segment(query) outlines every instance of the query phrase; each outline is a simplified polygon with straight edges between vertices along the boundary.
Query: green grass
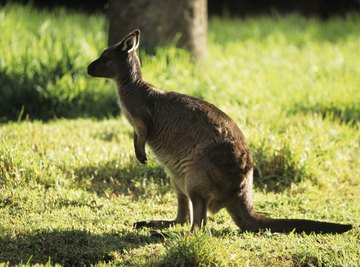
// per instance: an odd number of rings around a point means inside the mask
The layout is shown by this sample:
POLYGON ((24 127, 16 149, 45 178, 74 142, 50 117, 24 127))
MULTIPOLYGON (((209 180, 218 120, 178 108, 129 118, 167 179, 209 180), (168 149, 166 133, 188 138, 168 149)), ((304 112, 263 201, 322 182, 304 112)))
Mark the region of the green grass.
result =
POLYGON ((212 217, 205 230, 190 234, 188 225, 174 227, 157 233, 148 229, 134 230, 133 222, 153 218, 174 218, 176 211, 176 198, 169 180, 151 152, 146 167, 135 160, 131 139, 132 130, 124 118, 119 116, 113 84, 86 76, 86 67, 106 45, 105 17, 98 15, 87 16, 59 10, 51 14, 9 4, 0 10, 0 95, 0 184, 0 265, 52 265, 79 266, 85 265, 150 266, 360 266, 359 252, 360 140, 359 122, 360 114, 360 16, 356 14, 324 21, 292 15, 284 17, 264 17, 231 20, 211 18, 209 28, 209 59, 194 65, 186 52, 171 47, 159 49, 154 57, 141 53, 145 79, 159 87, 198 96, 215 104, 227 113, 241 126, 253 151, 255 160, 254 202, 257 210, 275 217, 293 217, 351 223, 356 227, 344 235, 253 234, 240 232, 224 210, 212 217))
POLYGON ((2 32, 0 58, 0 79, 2 96, 0 102, 0 121, 16 120, 27 116, 32 119, 36 118, 45 119, 68 117, 72 118, 80 116, 102 118, 118 114, 118 109, 113 88, 108 82, 91 80, 86 75, 86 66, 92 59, 96 57, 101 48, 105 48, 106 40, 105 21, 103 17, 97 16, 87 17, 83 15, 71 14, 64 10, 58 10, 51 14, 33 10, 27 7, 8 5, 0 10, 0 31, 2 32))

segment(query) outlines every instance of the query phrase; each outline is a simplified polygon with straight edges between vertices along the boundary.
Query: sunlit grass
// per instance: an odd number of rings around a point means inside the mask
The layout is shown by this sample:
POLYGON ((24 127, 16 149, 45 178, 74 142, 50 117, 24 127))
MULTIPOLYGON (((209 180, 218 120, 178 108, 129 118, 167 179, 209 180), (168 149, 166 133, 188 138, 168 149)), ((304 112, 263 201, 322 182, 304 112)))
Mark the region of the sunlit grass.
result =
POLYGON ((33 264, 146 266, 360 266, 359 247, 360 143, 359 119, 360 115, 360 16, 355 14, 325 21, 295 15, 238 19, 211 19, 209 23, 209 59, 195 65, 187 52, 172 47, 160 48, 153 57, 140 50, 144 79, 161 88, 189 94, 211 101, 231 116, 242 128, 253 152, 255 161, 254 201, 257 210, 277 217, 314 219, 354 224, 355 228, 345 235, 285 235, 241 233, 224 210, 210 218, 207 228, 194 234, 188 233, 189 225, 179 226, 160 232, 132 229, 133 222, 154 218, 173 218, 176 214, 176 198, 169 179, 150 151, 147 166, 139 164, 134 157, 131 128, 123 116, 119 116, 113 83, 88 77, 85 68, 106 46, 106 21, 102 15, 87 16, 62 10, 49 13, 9 4, 0 10, 0 118, 3 123, 0 127, 0 264, 33 264))

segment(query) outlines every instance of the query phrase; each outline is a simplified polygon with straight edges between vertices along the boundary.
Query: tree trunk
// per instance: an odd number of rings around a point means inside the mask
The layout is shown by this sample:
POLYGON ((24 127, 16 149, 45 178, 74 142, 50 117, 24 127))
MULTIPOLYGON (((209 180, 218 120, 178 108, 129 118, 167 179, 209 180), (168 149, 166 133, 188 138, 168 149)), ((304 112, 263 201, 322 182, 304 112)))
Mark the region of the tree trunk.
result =
POLYGON ((174 43, 179 47, 188 49, 196 59, 203 59, 207 53, 207 0, 113 0, 109 0, 109 17, 110 21, 109 34, 109 45, 113 45, 129 32, 137 28, 141 29, 141 42, 140 47, 149 53, 154 53, 156 47, 174 43))

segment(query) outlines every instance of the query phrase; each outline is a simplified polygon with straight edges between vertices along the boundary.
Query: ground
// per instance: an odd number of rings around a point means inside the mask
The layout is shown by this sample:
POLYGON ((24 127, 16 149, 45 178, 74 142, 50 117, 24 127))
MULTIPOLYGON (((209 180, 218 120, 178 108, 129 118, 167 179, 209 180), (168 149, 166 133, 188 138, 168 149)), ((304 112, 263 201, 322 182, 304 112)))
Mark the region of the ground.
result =
POLYGON ((113 83, 86 76, 86 65, 97 57, 106 44, 105 19, 101 14, 88 16, 59 10, 51 14, 9 4, 0 13, 0 29, 4 37, 0 39, 0 77, 1 107, 0 143, 0 265, 50 265, 189 266, 360 266, 359 246, 360 146, 360 49, 360 16, 355 14, 326 21, 294 15, 261 17, 242 19, 209 19, 209 57, 205 62, 193 63, 187 52, 170 47, 160 48, 154 57, 141 52, 144 79, 159 87, 200 97, 214 104, 231 116, 243 130, 253 152, 255 161, 254 200, 256 209, 273 217, 313 219, 353 224, 355 229, 341 235, 245 233, 236 227, 224 210, 211 217, 205 230, 192 234, 188 224, 157 232, 150 229, 137 230, 132 227, 137 220, 172 218, 176 215, 176 197, 169 180, 151 152, 147 166, 136 162, 132 145, 132 128, 118 111, 113 83))

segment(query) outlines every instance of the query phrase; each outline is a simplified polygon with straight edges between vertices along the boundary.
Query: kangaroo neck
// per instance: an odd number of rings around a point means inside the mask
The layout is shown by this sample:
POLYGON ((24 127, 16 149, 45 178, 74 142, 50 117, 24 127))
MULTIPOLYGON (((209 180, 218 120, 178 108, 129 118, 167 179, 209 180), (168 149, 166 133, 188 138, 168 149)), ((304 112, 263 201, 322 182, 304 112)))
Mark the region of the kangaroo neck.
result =
POLYGON ((126 64, 126 67, 119 71, 119 74, 115 79, 118 88, 124 88, 134 86, 141 84, 143 84, 141 68, 139 59, 138 58, 134 52, 128 57, 126 64))
POLYGON ((119 77, 119 78, 115 80, 117 87, 118 95, 120 99, 120 101, 125 101, 125 99, 140 95, 141 94, 142 95, 147 91, 146 88, 146 83, 142 80, 141 76, 141 72, 136 72, 136 75, 135 73, 130 71, 129 73, 124 75, 124 77, 119 77))
POLYGON ((144 95, 146 92, 143 81, 139 81, 123 83, 125 82, 118 82, 116 81, 118 96, 119 97, 121 102, 126 102, 127 100, 135 98, 138 99, 140 95, 144 95))

